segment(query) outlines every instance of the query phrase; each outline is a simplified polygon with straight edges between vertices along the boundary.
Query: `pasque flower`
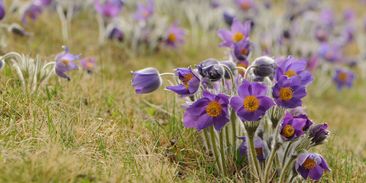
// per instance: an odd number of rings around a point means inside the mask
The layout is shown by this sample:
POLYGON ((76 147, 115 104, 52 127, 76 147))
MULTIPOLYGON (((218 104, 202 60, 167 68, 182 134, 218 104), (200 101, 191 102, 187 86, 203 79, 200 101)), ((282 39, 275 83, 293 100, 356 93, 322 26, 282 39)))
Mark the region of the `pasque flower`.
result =
POLYGON ((306 115, 293 116, 291 113, 287 112, 284 117, 281 124, 280 131, 281 136, 284 141, 291 141, 303 135, 306 130, 312 125, 312 123, 308 118, 306 115))
POLYGON ((242 61, 247 60, 248 55, 249 56, 251 49, 251 44, 249 40, 246 39, 239 42, 233 46, 232 54, 236 61, 242 61))
POLYGON ((290 78, 284 76, 279 79, 275 85, 272 90, 272 94, 275 101, 277 105, 278 105, 285 108, 294 108, 302 105, 302 101, 301 99, 307 95, 305 87, 302 83, 302 81, 300 77, 299 76, 295 76, 290 78))
POLYGON ((124 33, 117 27, 113 27, 115 28, 112 28, 108 34, 108 38, 111 40, 116 40, 122 42, 124 38, 124 33))
MULTIPOLYGON (((257 159, 261 162, 262 162, 266 159, 267 155, 267 154, 266 150, 265 145, 262 139, 258 137, 256 137, 254 141, 254 145, 257 159)), ((240 157, 244 157, 248 158, 248 147, 247 138, 245 137, 239 137, 242 141, 241 145, 240 145, 238 150, 239 152, 240 157)))
POLYGON ((137 5, 137 9, 134 15, 134 18, 137 20, 141 21, 145 21, 150 17, 153 15, 154 11, 154 0, 147 0, 147 3, 145 4, 140 3, 137 5))
POLYGON ((254 0, 235 0, 235 1, 239 8, 245 11, 247 11, 252 8, 253 8, 255 4, 254 5, 254 0))
POLYGON ((319 49, 319 56, 329 62, 338 62, 342 57, 342 53, 340 47, 336 45, 331 45, 328 43, 322 43, 319 49))
POLYGON ((311 127, 310 126, 309 133, 309 137, 310 137, 313 144, 316 145, 322 144, 328 137, 330 132, 328 130, 328 126, 325 122, 324 124, 318 124, 311 127))
POLYGON ((25 24, 27 23, 27 20, 28 18, 34 21, 34 19, 35 21, 42 12, 43 11, 42 6, 34 4, 35 3, 30 4, 24 11, 22 17, 22 23, 25 24))
POLYGON ((337 69, 333 78, 333 82, 334 81, 336 85, 338 90, 341 90, 346 87, 349 88, 351 88, 353 84, 355 77, 354 73, 352 71, 344 69, 337 69))
POLYGON ((124 4, 122 0, 94 0, 94 5, 97 12, 101 15, 105 17, 112 18, 118 16, 118 15, 122 10, 123 4, 124 4))
POLYGON ((272 77, 274 73, 275 67, 275 63, 273 59, 267 56, 263 56, 255 59, 252 65, 253 67, 253 72, 256 76, 261 77, 272 77))
POLYGON ((96 64, 96 59, 93 57, 87 57, 82 59, 81 58, 80 63, 83 69, 89 73, 92 73, 95 68, 96 64))
POLYGON ((184 114, 183 122, 185 127, 190 128, 195 128, 200 131, 213 125, 215 129, 219 131, 225 126, 225 124, 229 122, 229 112, 228 114, 229 97, 223 94, 215 95, 207 91, 203 91, 203 97, 195 102, 187 108, 184 114))
POLYGON ((242 84, 238 89, 238 96, 231 97, 230 104, 242 121, 257 121, 261 119, 265 115, 266 111, 274 105, 274 103, 272 99, 266 96, 267 92, 267 87, 259 83, 251 82, 244 80, 242 84))
POLYGON ((175 23, 169 27, 166 34, 165 39, 166 45, 173 47, 177 47, 179 45, 183 44, 184 42, 185 31, 181 28, 175 23))
POLYGON ((176 74, 181 82, 183 83, 175 86, 168 86, 167 89, 172 91, 182 96, 190 96, 196 93, 200 85, 200 80, 192 70, 191 68, 180 68, 176 69, 176 74))
POLYGON ((3 0, 0 0, 0 20, 2 20, 5 16, 6 12, 5 14, 5 9, 4 5, 3 0))
POLYGON ((159 71, 155 68, 150 67, 144 69, 132 72, 131 73, 133 77, 132 80, 132 85, 134 88, 136 93, 139 94, 143 94, 150 93, 158 89, 162 84, 162 79, 161 79, 159 71))
POLYGON ((301 153, 296 161, 295 166, 296 171, 305 179, 309 178, 313 180, 318 181, 321 177, 325 171, 330 171, 330 170, 327 163, 321 155, 314 153, 301 153))
POLYGON ((79 59, 79 55, 76 55, 69 53, 69 49, 66 47, 64 47, 64 52, 57 55, 55 59, 56 61, 55 71, 57 75, 68 80, 72 80, 71 79, 66 73, 67 72, 78 69, 78 67, 75 62, 75 61, 79 59))
POLYGON ((277 66, 278 66, 276 70, 276 79, 278 80, 283 76, 290 78, 295 76, 299 76, 301 79, 302 85, 306 85, 310 83, 313 79, 313 78, 310 72, 306 70, 307 64, 306 60, 300 60, 293 57, 289 57, 285 58, 281 58, 276 60, 277 66))
POLYGON ((209 58, 211 59, 209 59, 205 60, 198 64, 196 67, 199 73, 203 78, 213 82, 220 80, 224 75, 225 71, 223 67, 223 65, 222 67, 216 59, 209 58))
POLYGON ((36 5, 44 7, 49 6, 52 2, 54 0, 35 0, 32 2, 36 5))
POLYGON ((240 42, 241 41, 249 38, 251 27, 249 22, 243 23, 238 20, 239 19, 234 19, 230 30, 222 29, 221 28, 218 32, 218 35, 221 39, 222 41, 220 45, 221 46, 227 47, 231 47, 232 45, 240 42))

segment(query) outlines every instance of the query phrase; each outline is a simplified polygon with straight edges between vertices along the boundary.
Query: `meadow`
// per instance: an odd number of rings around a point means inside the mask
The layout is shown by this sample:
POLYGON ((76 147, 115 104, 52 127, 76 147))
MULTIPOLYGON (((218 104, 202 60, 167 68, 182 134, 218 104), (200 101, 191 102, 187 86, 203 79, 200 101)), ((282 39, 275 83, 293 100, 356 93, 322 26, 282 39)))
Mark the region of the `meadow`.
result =
MULTIPOLYGON (((102 46, 97 45, 98 28, 94 17, 89 16, 89 12, 79 13, 71 25, 70 38, 66 43, 62 40, 59 22, 57 16, 51 12, 46 12, 37 21, 28 25, 34 36, 28 37, 8 36, 7 47, 1 50, 1 54, 14 51, 51 60, 61 49, 61 45, 68 45, 72 52, 97 57, 97 70, 91 75, 78 71, 70 74, 71 81, 56 78, 50 79, 49 84, 35 95, 29 95, 21 90, 19 81, 15 79, 15 74, 10 67, 5 67, 0 74, 0 182, 248 182, 244 175, 239 173, 232 176, 221 178, 217 176, 212 156, 205 153, 200 136, 195 130, 183 127, 181 105, 183 99, 168 91, 162 90, 146 95, 136 95, 131 83, 131 71, 153 66, 162 71, 171 71, 173 68, 196 64, 207 58, 223 58, 226 51, 218 47, 220 40, 212 33, 210 42, 197 44, 191 39, 187 39, 182 49, 163 49, 158 52, 135 55, 129 50, 114 42, 109 42, 102 46)), ((317 122, 327 122, 331 131, 330 138, 326 144, 315 149, 326 158, 332 171, 325 174, 320 182, 366 182, 366 137, 364 133, 366 129, 365 80, 358 77, 353 87, 347 90, 337 91, 335 86, 330 87, 320 96, 312 94, 318 89, 311 85, 304 103, 309 116, 317 122)))

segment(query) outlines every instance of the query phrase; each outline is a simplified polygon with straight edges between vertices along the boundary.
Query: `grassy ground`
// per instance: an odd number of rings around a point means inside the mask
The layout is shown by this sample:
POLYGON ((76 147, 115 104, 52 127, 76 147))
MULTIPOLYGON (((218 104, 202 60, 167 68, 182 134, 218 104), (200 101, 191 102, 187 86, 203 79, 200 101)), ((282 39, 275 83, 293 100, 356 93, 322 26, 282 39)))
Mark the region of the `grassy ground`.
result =
MULTIPOLYGON (((99 69, 94 75, 89 76, 80 72, 73 73, 71 82, 55 79, 50 82, 50 86, 34 97, 23 94, 13 72, 9 69, 2 70, 0 81, 0 182, 174 182, 213 182, 221 181, 215 177, 212 158, 203 153, 199 135, 193 130, 183 128, 181 120, 180 99, 166 91, 160 91, 152 95, 136 96, 130 85, 130 71, 149 66, 154 66, 164 71, 168 71, 177 66, 183 66, 196 63, 209 57, 223 58, 224 52, 216 47, 216 43, 203 47, 192 46, 190 42, 180 51, 163 51, 155 55, 128 57, 121 47, 112 43, 102 47, 97 47, 97 32, 88 30, 98 30, 93 19, 82 14, 73 23, 71 40, 68 44, 73 52, 98 57, 99 69)), ((308 96, 305 103, 310 116, 316 121, 329 123, 332 134, 329 144, 317 149, 329 162, 332 172, 327 174, 323 180, 325 182, 364 182, 366 175, 364 171, 366 167, 366 139, 363 133, 366 129, 365 96, 366 87, 364 81, 358 80, 356 86, 350 90, 339 93, 333 88, 320 97, 308 96)), ((2 51, 17 51, 35 56, 37 54, 44 56, 52 55, 61 51, 62 42, 57 17, 46 15, 39 21, 28 26, 36 35, 28 39, 10 36, 8 48, 2 51)), ((317 89, 311 88, 309 94, 317 89)), ((239 175, 236 179, 243 179, 239 175)))

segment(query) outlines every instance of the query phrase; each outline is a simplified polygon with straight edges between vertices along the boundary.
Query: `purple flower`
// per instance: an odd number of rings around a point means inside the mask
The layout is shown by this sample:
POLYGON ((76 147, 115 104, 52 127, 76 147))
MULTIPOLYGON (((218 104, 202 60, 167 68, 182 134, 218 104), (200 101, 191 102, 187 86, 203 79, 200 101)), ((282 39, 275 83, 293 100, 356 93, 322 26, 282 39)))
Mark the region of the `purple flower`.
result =
POLYGON ((233 23, 234 19, 234 15, 233 15, 230 13, 225 11, 223 14, 223 16, 225 23, 229 26, 231 26, 233 23))
POLYGON ((248 55, 249 56, 251 49, 251 44, 249 40, 245 39, 246 40, 243 40, 234 45, 232 53, 233 57, 238 61, 242 61, 247 60, 248 55))
POLYGON ((321 12, 320 16, 320 20, 322 24, 329 28, 332 28, 334 26, 335 22, 333 11, 330 9, 325 9, 321 12))
POLYGON ((316 27, 315 34, 315 38, 320 42, 326 42, 328 41, 329 33, 326 29, 322 27, 318 27, 317 29, 316 27))
POLYGON ((166 43, 167 45, 173 47, 177 47, 179 45, 184 43, 184 41, 185 31, 181 28, 175 23, 176 24, 174 24, 168 28, 166 35, 166 39, 165 37, 166 43))
POLYGON ((230 30, 221 29, 218 31, 218 35, 221 39, 222 41, 219 46, 230 47, 234 44, 239 42, 245 39, 248 39, 249 37, 251 27, 249 22, 244 23, 244 24, 239 21, 238 19, 234 19, 230 30))
MULTIPOLYGON (((255 150, 257 159, 261 162, 264 162, 267 156, 265 145, 263 141, 263 140, 258 137, 256 137, 254 141, 255 150)), ((241 144, 238 149, 239 153, 239 155, 241 158, 244 157, 248 158, 248 148, 246 140, 248 138, 244 137, 239 137, 239 139, 243 140, 241 144)))
POLYGON ((325 122, 324 124, 320 124, 312 126, 309 130, 309 137, 310 137, 313 144, 316 145, 322 144, 328 137, 330 132, 326 129, 328 129, 328 126, 325 122))
POLYGON ((351 88, 353 84, 355 77, 354 73, 352 71, 344 69, 337 69, 333 78, 333 80, 336 84, 338 90, 342 90, 344 87, 351 88))
POLYGON ((94 5, 97 12, 101 15, 105 17, 112 18, 118 16, 118 15, 122 10, 123 4, 124 4, 122 0, 94 0, 94 5))
POLYGON ((252 8, 253 8, 255 4, 254 5, 254 0, 235 0, 236 3, 242 10, 247 11, 252 8))
POLYGON ((320 46, 319 51, 319 56, 327 61, 331 62, 335 62, 339 61, 342 57, 342 53, 339 47, 335 45, 332 45, 332 46, 327 43, 324 43, 320 46))
POLYGON ((122 42, 124 39, 124 33, 117 27, 115 27, 111 29, 108 35, 108 38, 111 40, 119 40, 117 41, 122 42))
POLYGON ((306 85, 312 82, 313 78, 310 72, 306 70, 307 64, 308 63, 304 60, 300 60, 293 57, 288 57, 284 59, 282 58, 276 60, 278 66, 276 70, 276 80, 278 80, 282 77, 285 76, 289 78, 291 78, 295 76, 299 76, 301 79, 302 85, 306 85))
POLYGON ((182 96, 190 96, 196 93, 200 85, 200 81, 198 77, 193 73, 192 69, 188 68, 180 68, 176 69, 176 74, 181 82, 183 83, 175 86, 168 86, 167 89, 172 91, 182 96))
POLYGON ((131 73, 133 78, 132 79, 132 85, 134 88, 136 93, 139 94, 143 94, 150 93, 158 89, 162 84, 162 80, 161 78, 158 70, 150 67, 151 68, 146 68, 141 70, 135 71, 131 73))
POLYGON ((200 131, 213 125, 217 131, 221 130, 225 125, 225 124, 229 122, 229 115, 228 111, 229 97, 223 94, 216 95, 212 94, 204 90, 202 98, 196 101, 186 109, 183 120, 185 128, 195 128, 200 131))
POLYGON ((25 24, 27 23, 27 18, 29 18, 34 21, 39 17, 42 12, 42 7, 38 5, 34 4, 30 4, 25 10, 23 13, 22 18, 22 23, 25 24))
POLYGON ((305 179, 310 178, 310 179, 318 181, 321 177, 323 175, 324 171, 330 171, 328 165, 322 156, 318 154, 314 153, 301 153, 296 161, 295 166, 296 171, 305 179))
POLYGON ((137 9, 134 15, 134 17, 136 20, 143 21, 147 21, 147 19, 153 15, 154 11, 154 0, 147 0, 146 6, 145 4, 138 3, 137 9))
POLYGON ((302 105, 302 103, 301 99, 307 95, 306 90, 304 85, 303 85, 300 77, 296 76, 289 78, 282 76, 277 82, 273 88, 272 93, 273 97, 275 100, 276 104, 282 107, 287 108, 293 108, 298 107, 302 105))
POLYGON ((69 54, 69 49, 66 47, 64 47, 64 52, 57 55, 55 59, 56 61, 55 71, 57 75, 68 80, 72 80, 71 79, 66 73, 67 72, 78 69, 78 67, 74 61, 79 59, 79 55, 74 55, 70 53, 69 54))
POLYGON ((255 75, 255 76, 263 78, 266 77, 273 77, 274 72, 275 68, 275 61, 271 58, 267 56, 262 56, 255 59, 252 65, 254 68, 253 67, 253 72, 255 75))
POLYGON ((93 73, 92 72, 94 69, 96 65, 96 59, 93 57, 87 57, 82 59, 81 59, 80 63, 83 69, 89 73, 93 73))
POLYGON ((318 57, 316 56, 310 56, 307 60, 307 70, 309 70, 311 72, 315 71, 315 70, 318 66, 319 62, 318 64, 318 57))
POLYGON ((282 121, 280 131, 281 136, 284 141, 291 141, 303 135, 306 130, 312 125, 312 122, 308 119, 306 115, 293 116, 291 113, 287 112, 285 115, 284 119, 282 121))
POLYGON ((49 6, 52 2, 52 0, 34 0, 33 3, 34 4, 38 6, 44 7, 49 6))
POLYGON ((253 82, 252 83, 244 80, 242 84, 238 89, 238 95, 240 96, 235 96, 231 98, 230 104, 242 121, 257 121, 261 119, 265 115, 266 111, 274 105, 272 99, 266 96, 267 92, 267 87, 259 83, 253 82))
POLYGON ((5 16, 6 12, 5 14, 5 9, 4 5, 3 0, 0 0, 0 20, 2 20, 5 16))

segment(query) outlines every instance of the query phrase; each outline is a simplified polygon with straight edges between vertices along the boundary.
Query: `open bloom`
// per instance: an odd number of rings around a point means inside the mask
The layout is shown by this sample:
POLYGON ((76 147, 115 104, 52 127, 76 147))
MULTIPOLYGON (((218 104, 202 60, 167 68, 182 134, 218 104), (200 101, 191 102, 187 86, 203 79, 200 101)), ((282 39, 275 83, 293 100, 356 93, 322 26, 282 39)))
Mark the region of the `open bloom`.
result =
POLYGON ((93 57, 88 57, 81 59, 80 63, 83 69, 89 73, 92 73, 95 68, 96 64, 96 59, 93 57))
POLYGON ((306 115, 293 116, 291 113, 287 112, 283 120, 282 121, 280 131, 281 136, 284 141, 291 141, 303 135, 306 130, 312 125, 312 122, 308 119, 306 115))
POLYGON ((63 48, 65 49, 63 53, 58 54, 55 59, 56 61, 55 71, 57 75, 68 80, 72 80, 71 79, 66 73, 67 72, 78 69, 78 67, 74 61, 75 61, 79 59, 79 55, 76 55, 69 53, 69 49, 67 47, 63 48))
POLYGON ((24 11, 22 17, 22 23, 25 24, 27 23, 27 20, 28 18, 34 21, 39 17, 42 12, 43 11, 41 6, 37 5, 32 3, 32 4, 29 5, 24 11))
POLYGON ((190 96, 197 92, 198 89, 200 85, 200 81, 198 77, 193 72, 191 68, 180 68, 176 69, 176 74, 181 82, 183 83, 175 86, 168 86, 167 89, 172 91, 182 96, 190 96))
POLYGON ((130 73, 133 75, 132 82, 132 86, 134 87, 135 91, 137 94, 141 94, 150 93, 158 89, 162 84, 162 80, 161 78, 158 70, 154 68, 151 67, 140 70, 130 73))
POLYGON ((4 5, 3 0, 0 0, 0 20, 2 20, 5 16, 6 12, 5 14, 5 9, 4 5))
POLYGON ((184 114, 183 122, 185 127, 190 128, 195 128, 200 131, 213 125, 215 129, 219 131, 225 126, 225 124, 229 122, 228 108, 229 102, 229 97, 223 94, 214 95, 214 94, 207 92, 209 91, 203 91, 203 97, 195 102, 187 108, 184 114))
MULTIPOLYGON (((256 154, 257 159, 261 162, 263 162, 266 158, 268 154, 267 153, 263 140, 258 137, 257 136, 254 140, 254 143, 256 154)), ((238 149, 240 157, 248 157, 248 149, 247 145, 246 137, 239 137, 239 139, 243 140, 241 144, 238 149)))
POLYGON ((232 54, 237 61, 242 61, 247 60, 248 55, 249 56, 251 49, 251 44, 249 40, 243 40, 236 44, 235 44, 233 49, 232 54))
POLYGON ((238 43, 243 40, 249 38, 250 31, 251 27, 249 22, 243 23, 241 23, 238 19, 234 19, 230 30, 221 29, 218 31, 218 35, 221 39, 222 41, 220 45, 221 46, 227 47, 231 47, 234 44, 238 43))
POLYGON ((118 15, 122 10, 123 4, 124 4, 122 0, 94 0, 94 5, 97 12, 101 15, 105 17, 112 18, 118 16, 118 15))
POLYGON ((165 41, 167 45, 173 47, 177 47, 179 45, 184 43, 184 41, 185 31, 176 24, 174 24, 168 28, 165 39, 167 41, 165 41))
POLYGON ((354 73, 351 71, 344 69, 337 69, 333 78, 333 80, 336 84, 338 90, 342 90, 344 87, 351 88, 353 84, 355 77, 354 73))
POLYGON ((154 11, 154 0, 147 0, 147 3, 145 4, 138 4, 136 12, 135 11, 134 17, 136 20, 145 21, 150 17, 153 15, 154 11))
POLYGON ((253 82, 252 83, 248 81, 244 80, 242 85, 238 89, 238 96, 232 97, 230 103, 230 104, 242 121, 257 121, 261 119, 265 115, 266 111, 274 105, 272 99, 266 96, 267 92, 267 87, 259 83, 253 82))
POLYGON ((320 47, 318 53, 320 58, 322 58, 329 62, 333 62, 331 63, 338 62, 342 57, 342 53, 339 46, 333 45, 331 45, 327 43, 322 43, 320 47))
POLYGON ((310 179, 318 181, 321 177, 323 175, 324 171, 330 171, 328 165, 322 156, 318 154, 314 153, 301 153, 296 161, 295 166, 296 171, 305 179, 310 178, 310 179))
POLYGON ((282 58, 276 60, 278 66, 276 70, 276 79, 278 80, 281 78, 279 77, 285 76, 289 78, 296 76, 299 76, 303 85, 306 85, 312 82, 313 78, 310 72, 306 70, 307 64, 308 63, 304 60, 300 60, 293 57, 289 57, 284 59, 282 58))
POLYGON ((281 77, 277 82, 273 88, 272 93, 273 97, 275 100, 276 104, 282 107, 287 108, 293 108, 298 107, 302 105, 302 101, 301 99, 307 95, 305 87, 302 83, 301 78, 297 76, 289 78, 285 77, 281 77))

